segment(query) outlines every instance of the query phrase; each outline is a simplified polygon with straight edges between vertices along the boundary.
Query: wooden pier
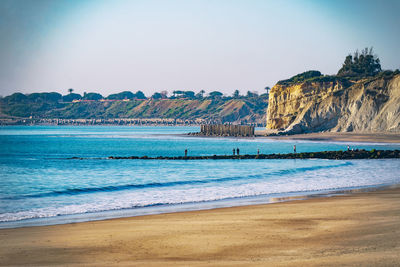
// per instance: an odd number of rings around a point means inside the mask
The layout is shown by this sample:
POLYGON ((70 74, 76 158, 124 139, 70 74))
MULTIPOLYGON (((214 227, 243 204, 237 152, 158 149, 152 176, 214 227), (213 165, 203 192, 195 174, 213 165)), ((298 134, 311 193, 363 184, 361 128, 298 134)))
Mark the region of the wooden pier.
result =
POLYGON ((255 128, 254 126, 242 125, 226 125, 220 124, 222 125, 201 125, 201 129, 199 134, 197 135, 210 136, 227 136, 246 137, 254 137, 255 135, 255 128))

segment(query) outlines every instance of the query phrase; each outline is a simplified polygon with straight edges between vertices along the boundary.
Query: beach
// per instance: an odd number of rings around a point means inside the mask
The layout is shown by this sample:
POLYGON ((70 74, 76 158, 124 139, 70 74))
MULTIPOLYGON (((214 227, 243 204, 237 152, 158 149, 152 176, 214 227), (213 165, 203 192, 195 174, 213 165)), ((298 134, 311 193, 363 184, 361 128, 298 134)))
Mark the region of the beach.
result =
POLYGON ((340 265, 361 266, 393 266, 400 262, 400 190, 397 186, 381 190, 328 197, 260 205, 145 216, 60 225, 6 229, 0 230, 0 261, 2 266, 15 265, 69 265, 102 266, 119 265, 174 266, 178 265, 213 266, 247 266, 251 265, 268 266, 335 266, 340 265))

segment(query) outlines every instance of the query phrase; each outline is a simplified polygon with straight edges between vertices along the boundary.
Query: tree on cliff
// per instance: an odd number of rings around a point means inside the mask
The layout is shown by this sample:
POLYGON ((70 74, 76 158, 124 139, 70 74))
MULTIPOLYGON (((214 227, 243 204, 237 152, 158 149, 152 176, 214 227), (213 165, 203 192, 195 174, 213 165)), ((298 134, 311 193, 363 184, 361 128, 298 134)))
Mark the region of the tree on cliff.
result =
POLYGON ((246 97, 249 98, 254 97, 258 97, 258 92, 254 91, 255 92, 247 91, 247 93, 246 97))
POLYGON ((203 99, 204 97, 205 92, 206 91, 202 90, 198 93, 197 93, 195 97, 198 99, 203 99))
POLYGON ((183 92, 184 98, 192 99, 195 98, 195 92, 191 91, 185 91, 183 92))
POLYGON ((125 91, 118 93, 114 94, 110 94, 107 98, 107 99, 114 100, 132 99, 136 98, 135 97, 135 94, 130 91, 125 91))
POLYGON ((352 56, 351 54, 346 57, 342 67, 338 72, 337 76, 354 77, 362 77, 373 76, 382 71, 379 58, 373 54, 373 50, 372 46, 369 50, 368 48, 363 49, 361 53, 358 52, 358 49, 352 56))
POLYGON ((72 102, 73 100, 77 100, 82 98, 80 94, 71 93, 62 97, 63 102, 72 102))
POLYGON ((218 91, 213 91, 209 93, 209 98, 214 99, 220 99, 223 95, 224 94, 218 91))
POLYGON ((92 92, 88 93, 85 93, 83 97, 84 100, 99 100, 103 98, 104 97, 100 94, 92 92))
POLYGON ((162 97, 161 93, 155 92, 151 97, 151 98, 156 99, 162 99, 162 97))
POLYGON ((132 99, 147 99, 142 91, 138 91, 135 93, 130 92, 132 91, 124 91, 116 94, 112 94, 107 97, 107 99, 114 100, 132 99))
POLYGON ((133 98, 140 99, 147 99, 143 92, 139 90, 139 92, 138 90, 135 94, 135 97, 133 98))
POLYGON ((25 101, 28 100, 28 97, 24 94, 18 92, 8 96, 4 97, 4 100, 8 103, 20 103, 25 101))
POLYGON ((56 92, 51 92, 49 93, 34 93, 27 95, 28 100, 31 102, 37 102, 35 103, 42 102, 46 102, 44 103, 53 102, 58 102, 62 99, 62 95, 56 92))

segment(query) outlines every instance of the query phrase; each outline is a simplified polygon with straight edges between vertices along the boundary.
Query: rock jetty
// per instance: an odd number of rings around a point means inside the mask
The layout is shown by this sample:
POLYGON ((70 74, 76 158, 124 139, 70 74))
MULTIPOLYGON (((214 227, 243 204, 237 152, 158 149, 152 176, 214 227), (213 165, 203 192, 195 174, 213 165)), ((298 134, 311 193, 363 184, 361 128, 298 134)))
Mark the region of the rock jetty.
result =
MULTIPOLYGON (((329 159, 338 160, 361 159, 379 159, 396 158, 400 158, 400 150, 377 150, 373 149, 369 151, 361 149, 362 150, 338 151, 333 151, 311 152, 299 153, 277 154, 236 155, 221 155, 199 156, 178 156, 174 157, 160 156, 156 157, 140 156, 131 156, 127 157, 111 156, 107 159, 129 159, 152 160, 207 160, 230 159, 329 159)), ((83 158, 75 158, 70 159, 85 159, 83 158)))

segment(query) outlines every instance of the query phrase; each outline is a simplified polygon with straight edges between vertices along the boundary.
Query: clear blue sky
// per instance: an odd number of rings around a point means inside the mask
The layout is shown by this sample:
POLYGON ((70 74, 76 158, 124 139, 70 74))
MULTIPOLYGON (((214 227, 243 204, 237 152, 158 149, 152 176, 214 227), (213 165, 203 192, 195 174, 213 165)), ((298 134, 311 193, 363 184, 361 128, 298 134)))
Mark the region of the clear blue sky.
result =
POLYGON ((0 0, 0 95, 4 96, 17 91, 27 93, 33 92, 56 91, 66 94, 69 87, 79 93, 95 91, 105 95, 126 90, 136 91, 141 90, 150 96, 154 91, 168 90, 221 91, 229 95, 237 88, 244 94, 247 90, 263 92, 264 86, 273 86, 277 81, 311 69, 319 70, 325 74, 335 74, 340 67, 346 55, 358 49, 372 46, 380 58, 384 69, 400 69, 400 1, 338 0, 334 1, 304 0, 261 1, 255 0, 101 0, 0 0))

